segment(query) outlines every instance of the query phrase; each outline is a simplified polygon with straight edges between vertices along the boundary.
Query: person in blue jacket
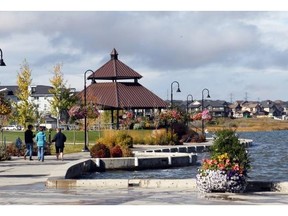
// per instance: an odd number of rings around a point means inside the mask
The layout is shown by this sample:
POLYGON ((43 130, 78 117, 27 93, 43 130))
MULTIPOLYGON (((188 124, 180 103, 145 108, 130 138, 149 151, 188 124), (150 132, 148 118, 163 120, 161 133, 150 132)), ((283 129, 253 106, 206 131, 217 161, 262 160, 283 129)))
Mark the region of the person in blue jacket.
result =
POLYGON ((40 126, 39 129, 39 131, 36 135, 35 139, 37 143, 38 151, 38 160, 44 162, 44 153, 45 153, 44 151, 46 143, 46 134, 44 132, 44 128, 40 126))
POLYGON ((20 137, 18 137, 15 142, 17 150, 17 156, 19 157, 21 153, 22 145, 22 141, 20 137))

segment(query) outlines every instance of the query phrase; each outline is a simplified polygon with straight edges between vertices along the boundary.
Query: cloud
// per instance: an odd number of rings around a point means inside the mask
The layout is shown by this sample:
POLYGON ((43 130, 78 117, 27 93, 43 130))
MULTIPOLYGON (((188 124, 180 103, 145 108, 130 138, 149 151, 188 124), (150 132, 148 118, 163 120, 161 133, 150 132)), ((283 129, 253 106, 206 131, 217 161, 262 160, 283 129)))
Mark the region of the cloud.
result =
MULTIPOLYGON (((288 14, 279 12, 213 12, 177 11, 173 12, 157 11, 136 12, 130 11, 106 11, 76 12, 54 11, 52 12, 0 12, 0 20, 5 20, 0 27, 0 46, 4 52, 4 56, 7 66, 4 70, 7 74, 3 75, 9 84, 15 83, 16 78, 15 74, 23 60, 27 60, 33 72, 34 82, 49 84, 49 73, 55 64, 63 63, 64 74, 77 89, 81 90, 83 84, 79 83, 79 79, 83 79, 83 73, 88 69, 96 70, 109 60, 111 49, 116 48, 119 54, 119 59, 142 75, 141 83, 163 98, 169 97, 170 85, 172 81, 177 80, 182 83, 183 93, 177 96, 184 98, 193 92, 199 99, 203 88, 209 87, 219 99, 229 99, 229 94, 234 91, 238 98, 251 86, 260 89, 250 92, 252 98, 263 97, 269 93, 260 91, 272 80, 284 90, 284 83, 276 78, 281 74, 281 80, 287 80, 288 76, 284 73, 287 68, 287 53, 288 43, 286 39, 288 32, 287 26, 288 14), (45 80, 39 78, 41 74, 45 74, 45 80)), ((279 92, 275 90, 270 93, 271 99, 278 97, 279 92)))

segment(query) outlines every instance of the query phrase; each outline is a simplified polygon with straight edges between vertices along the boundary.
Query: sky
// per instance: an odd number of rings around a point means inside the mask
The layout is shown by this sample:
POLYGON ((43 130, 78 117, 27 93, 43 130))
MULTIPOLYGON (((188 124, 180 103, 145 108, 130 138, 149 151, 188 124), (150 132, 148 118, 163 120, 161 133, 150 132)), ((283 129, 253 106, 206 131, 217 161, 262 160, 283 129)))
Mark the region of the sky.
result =
POLYGON ((7 67, 0 67, 0 85, 16 85, 17 74, 26 59, 32 72, 32 84, 37 85, 51 85, 50 80, 53 75, 53 67, 57 64, 62 64, 62 72, 68 85, 80 91, 84 89, 84 72, 89 69, 94 71, 110 60, 110 54, 113 48, 117 50, 119 59, 144 77, 138 82, 163 99, 170 100, 171 88, 174 100, 186 100, 190 93, 194 99, 201 99, 203 91, 204 99, 208 93, 202 89, 207 88, 212 100, 225 100, 231 102, 238 100, 281 100, 288 101, 287 89, 288 79, 288 12, 282 11, 228 10, 221 11, 215 10, 162 10, 158 9, 134 10, 87 10, 80 11, 74 8, 68 11, 56 10, 49 10, 34 8, 34 10, 11 10, 9 6, 0 11, 0 47, 7 67), (174 81, 178 81, 181 92, 177 93, 177 85, 174 81))

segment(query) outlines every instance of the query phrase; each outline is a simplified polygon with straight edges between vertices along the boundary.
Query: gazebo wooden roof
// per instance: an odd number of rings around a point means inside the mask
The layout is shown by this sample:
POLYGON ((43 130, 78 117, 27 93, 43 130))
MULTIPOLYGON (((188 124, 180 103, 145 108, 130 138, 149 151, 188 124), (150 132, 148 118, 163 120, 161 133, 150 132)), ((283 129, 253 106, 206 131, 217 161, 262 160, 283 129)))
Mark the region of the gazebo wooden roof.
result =
POLYGON ((166 108, 167 106, 166 102, 161 99, 149 90, 138 83, 120 82, 107 82, 103 83, 95 83, 90 85, 87 89, 87 101, 91 101, 95 104, 102 106, 105 109, 132 109, 130 108, 138 109, 161 108, 166 108))
MULTIPOLYGON (((115 48, 111 53, 111 59, 87 78, 94 80, 86 89, 86 96, 87 102, 92 102, 95 104, 99 105, 105 109, 117 110, 122 109, 140 109, 159 108, 159 109, 167 107, 167 103, 149 90, 137 82, 142 76, 119 60, 118 59, 118 54, 115 48), (131 79, 133 82, 120 82, 117 80, 123 80, 127 80, 131 79), (97 82, 97 80, 111 80, 111 82, 97 82)), ((84 91, 79 93, 80 97, 84 98, 84 91)))
POLYGON ((141 79, 142 77, 141 75, 119 60, 118 59, 118 54, 115 48, 114 48, 111 53, 111 59, 101 67, 88 77, 88 79, 106 80, 110 80, 114 81, 116 80, 131 79, 141 79))

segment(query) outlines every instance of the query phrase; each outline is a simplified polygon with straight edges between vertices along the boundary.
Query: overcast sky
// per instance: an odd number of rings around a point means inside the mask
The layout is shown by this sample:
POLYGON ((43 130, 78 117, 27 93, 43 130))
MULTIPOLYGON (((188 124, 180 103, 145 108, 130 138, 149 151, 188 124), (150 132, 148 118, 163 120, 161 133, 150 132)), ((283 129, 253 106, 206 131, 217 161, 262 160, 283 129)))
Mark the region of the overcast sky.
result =
POLYGON ((50 85, 53 68, 58 63, 63 64, 62 71, 68 84, 78 90, 83 90, 84 84, 84 72, 89 69, 96 70, 110 59, 110 53, 114 47, 118 52, 120 60, 143 76, 139 82, 163 99, 170 99, 171 89, 171 83, 177 80, 180 84, 181 93, 176 93, 177 84, 173 85, 173 98, 186 100, 188 94, 192 94, 195 99, 201 99, 203 88, 209 88, 211 99, 220 99, 228 101, 242 100, 246 97, 250 100, 280 99, 288 102, 288 12, 280 12, 276 11, 268 12, 220 12, 214 11, 192 12, 176 11, 178 12, 152 11, 148 12, 116 11, 106 12, 102 11, 88 12, 58 11, 46 12, 33 11, 29 12, 8 12, 0 11, 0 47, 3 52, 3 58, 7 66, 0 68, 0 85, 16 85, 16 77, 25 58, 32 71, 33 85, 50 85))

